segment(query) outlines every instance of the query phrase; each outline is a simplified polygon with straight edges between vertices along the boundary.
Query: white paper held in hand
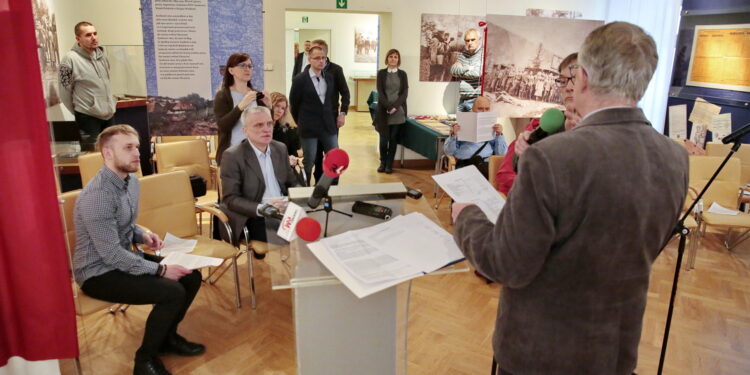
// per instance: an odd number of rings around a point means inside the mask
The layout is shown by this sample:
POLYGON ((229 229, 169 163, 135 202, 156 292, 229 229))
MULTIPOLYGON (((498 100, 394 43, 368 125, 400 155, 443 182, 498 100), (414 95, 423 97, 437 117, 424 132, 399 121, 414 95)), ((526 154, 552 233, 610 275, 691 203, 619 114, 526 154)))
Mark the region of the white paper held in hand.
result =
POLYGON ((203 256, 174 252, 169 254, 159 263, 167 265, 180 265, 186 268, 193 270, 206 267, 215 267, 221 265, 224 259, 219 258, 203 256))
POLYGON ((188 253, 192 252, 197 244, 197 240, 185 239, 180 238, 170 233, 166 233, 163 243, 163 247, 159 251, 159 255, 165 256, 171 253, 188 253))
POLYGON ((462 141, 477 142, 483 142, 492 140, 495 136, 493 127, 497 122, 497 114, 494 112, 460 112, 456 114, 457 123, 460 125, 460 129, 457 134, 457 139, 462 141))
POLYGON ((502 209, 505 203, 505 199, 501 196, 499 192, 492 187, 489 182, 473 164, 453 171, 431 176, 445 192, 456 202, 476 204, 493 224, 497 221, 498 216, 502 209))

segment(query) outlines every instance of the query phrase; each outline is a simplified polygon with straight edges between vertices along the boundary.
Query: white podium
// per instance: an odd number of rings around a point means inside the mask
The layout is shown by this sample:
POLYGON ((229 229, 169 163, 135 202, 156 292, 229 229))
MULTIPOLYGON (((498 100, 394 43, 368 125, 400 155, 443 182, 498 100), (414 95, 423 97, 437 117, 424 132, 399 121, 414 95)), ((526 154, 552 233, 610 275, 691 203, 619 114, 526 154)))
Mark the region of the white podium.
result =
MULTIPOLYGON (((268 229, 269 251, 266 260, 271 269, 273 290, 293 288, 293 301, 298 375, 318 375, 347 374, 368 375, 406 374, 406 357, 408 310, 411 282, 408 281, 361 299, 357 297, 345 286, 308 250, 306 242, 300 239, 289 244, 275 236, 275 229, 270 224, 268 229)), ((329 219, 328 234, 332 235, 381 223, 379 219, 356 214, 351 218, 331 211, 329 219)), ((429 205, 424 198, 417 200, 407 199, 367 200, 391 208, 396 215, 419 211, 439 224, 429 205)), ((349 195, 338 200, 333 196, 333 208, 351 214, 352 199, 349 195)), ((467 265, 463 262, 432 273, 436 274, 468 271, 467 265)), ((325 223, 325 211, 309 214, 321 223, 325 223)), ((371 185, 376 190, 386 184, 371 185)))

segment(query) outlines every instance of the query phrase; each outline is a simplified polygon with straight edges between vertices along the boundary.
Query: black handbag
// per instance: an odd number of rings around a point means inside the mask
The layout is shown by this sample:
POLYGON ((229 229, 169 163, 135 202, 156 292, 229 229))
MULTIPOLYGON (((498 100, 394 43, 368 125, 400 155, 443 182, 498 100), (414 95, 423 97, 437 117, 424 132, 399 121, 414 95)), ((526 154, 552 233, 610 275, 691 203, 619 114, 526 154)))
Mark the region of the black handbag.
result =
POLYGON ((483 157, 479 156, 479 153, 487 146, 488 142, 484 142, 484 144, 468 159, 456 159, 456 168, 461 168, 467 166, 472 165, 476 166, 479 171, 487 178, 489 172, 489 168, 488 164, 483 157))
POLYGON ((205 196, 207 191, 207 187, 206 180, 202 176, 198 175, 190 175, 189 178, 194 198, 205 196))

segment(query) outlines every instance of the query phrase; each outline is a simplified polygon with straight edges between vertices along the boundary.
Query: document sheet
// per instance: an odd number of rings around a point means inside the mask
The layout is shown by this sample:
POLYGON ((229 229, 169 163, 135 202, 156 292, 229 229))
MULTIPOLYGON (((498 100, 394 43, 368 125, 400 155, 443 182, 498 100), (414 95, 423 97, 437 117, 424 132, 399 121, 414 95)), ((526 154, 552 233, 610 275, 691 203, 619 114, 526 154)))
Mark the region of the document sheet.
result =
POLYGON ((731 113, 725 113, 712 116, 711 132, 712 130, 713 140, 715 142, 719 142, 725 137, 731 134, 732 130, 731 117, 731 113))
POLYGON ((163 246, 160 250, 160 255, 165 256, 171 253, 189 253, 193 251, 197 243, 197 240, 185 239, 179 238, 170 233, 166 233, 165 237, 163 241, 163 246))
POLYGON ((497 123, 497 114, 494 112, 460 112, 456 114, 457 123, 460 125, 460 129, 457 134, 457 139, 462 141, 477 142, 483 142, 492 140, 494 136, 493 126, 497 123))
POLYGON ((307 248, 344 284, 356 295, 361 298, 409 279, 417 277, 462 260, 463 256, 449 233, 420 213, 413 213, 403 216, 398 216, 384 223, 375 226, 347 232, 309 244, 307 248))
POLYGON ((456 202, 471 203, 477 205, 492 223, 495 223, 505 203, 505 199, 501 196, 499 192, 492 187, 488 181, 475 166, 471 165, 453 171, 432 176, 441 188, 456 202))
POLYGON ((669 106, 668 110, 669 116, 669 129, 670 137, 675 139, 682 140, 687 139, 687 107, 685 104, 679 105, 669 106))
POLYGON ((159 263, 167 265, 180 265, 186 268, 193 270, 210 266, 215 267, 221 265, 223 259, 219 258, 195 255, 175 252, 169 254, 159 263))
POLYGON ((689 120, 694 124, 700 124, 708 126, 711 126, 712 118, 715 115, 719 114, 721 110, 721 107, 717 105, 708 102, 700 97, 695 100, 692 112, 691 112, 689 120))

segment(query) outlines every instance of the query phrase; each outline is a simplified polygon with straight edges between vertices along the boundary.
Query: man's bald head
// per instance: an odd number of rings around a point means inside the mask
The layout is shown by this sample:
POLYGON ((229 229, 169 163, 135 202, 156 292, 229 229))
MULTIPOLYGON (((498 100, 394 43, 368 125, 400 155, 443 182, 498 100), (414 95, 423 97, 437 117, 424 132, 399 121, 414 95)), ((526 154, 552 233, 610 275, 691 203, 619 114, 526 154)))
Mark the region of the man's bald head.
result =
POLYGON ((489 112, 491 109, 491 103, 489 99, 484 96, 480 96, 475 99, 475 100, 472 107, 472 111, 475 112, 489 112))

